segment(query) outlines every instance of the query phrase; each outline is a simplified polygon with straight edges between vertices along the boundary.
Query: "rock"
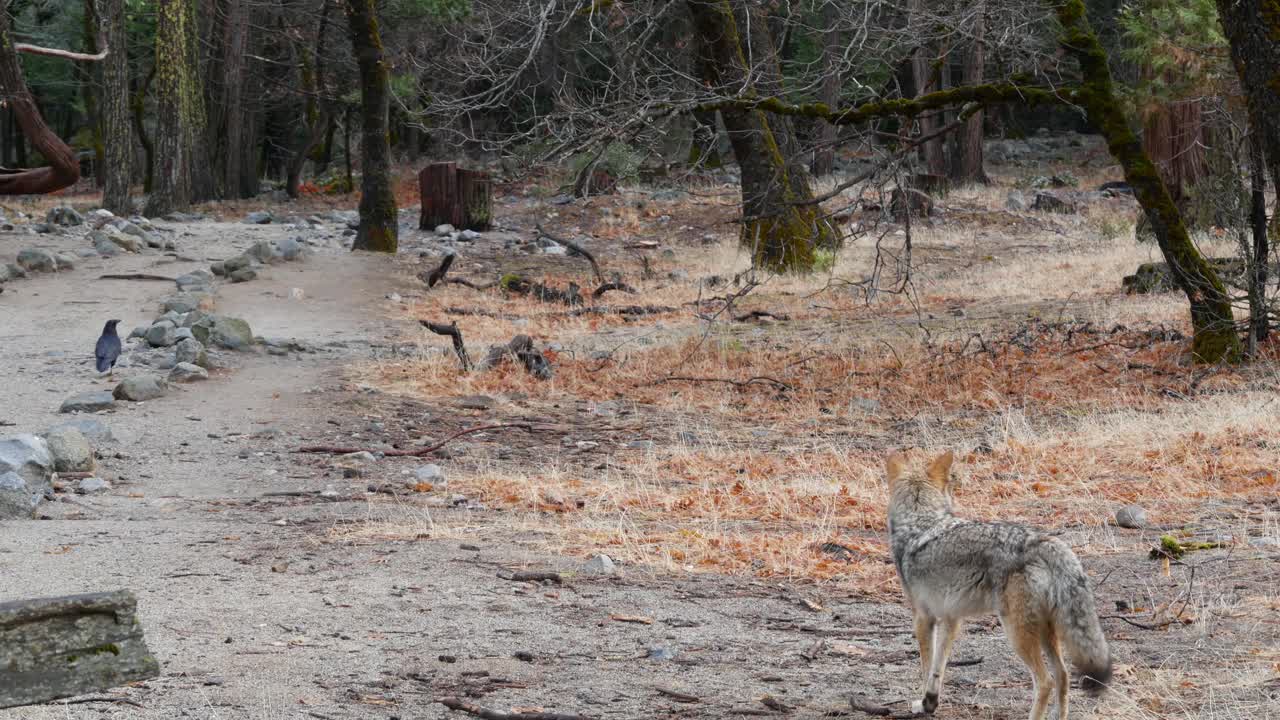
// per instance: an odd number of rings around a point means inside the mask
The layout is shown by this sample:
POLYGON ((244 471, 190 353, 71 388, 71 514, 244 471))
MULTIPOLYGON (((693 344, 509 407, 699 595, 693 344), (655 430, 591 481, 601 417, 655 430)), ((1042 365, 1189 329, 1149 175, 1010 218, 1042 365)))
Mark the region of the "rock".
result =
POLYGON ((162 397, 167 389, 167 384, 157 376, 149 375, 143 375, 126 379, 118 385, 113 392, 113 396, 118 400, 124 400, 134 402, 144 402, 162 397))
POLYGON ((675 659, 675 652, 669 648, 662 646, 656 646, 648 648, 647 655, 648 659, 663 661, 675 659))
POLYGON ((220 315, 205 315, 192 325, 191 329, 195 338, 207 347, 217 347, 232 350, 240 350, 248 348, 253 344, 254 340, 250 326, 243 319, 220 315))
POLYGON ((183 293, 167 297, 161 304, 162 312, 166 313, 173 312, 184 315, 200 308, 204 296, 194 294, 183 293))
POLYGON ((252 212, 245 216, 242 222, 245 224, 260 225, 270 224, 273 219, 271 213, 263 211, 259 211, 255 212, 252 212))
POLYGON ((57 260, 54 254, 47 250, 36 248, 27 248, 20 251, 16 259, 18 266, 24 270, 30 272, 52 273, 57 271, 57 260))
POLYGON ((13 519, 29 517, 51 486, 48 479, 53 468, 53 459, 46 442, 37 436, 26 434, 0 439, 0 519, 13 519))
POLYGON ((74 270, 76 259, 76 257, 66 253, 59 253, 54 255, 58 271, 74 270))
POLYGON ((653 451, 655 447, 654 441, 650 440, 635 440, 637 441, 632 441, 627 444, 627 448, 641 450, 647 452, 653 451))
POLYGON ((470 242, 477 240, 481 237, 481 233, 469 229, 461 231, 458 235, 458 239, 470 242))
MULTIPOLYGON (((1122 281, 1122 286, 1127 294, 1143 294, 1177 290, 1177 285, 1168 264, 1163 262, 1139 264, 1133 275, 1125 276, 1122 281)), ((1239 288, 1244 282, 1247 265, 1243 259, 1232 257, 1210 257, 1205 259, 1225 283, 1239 288)), ((1280 265, 1268 262, 1268 274, 1273 276, 1280 271, 1280 265)))
POLYGON ((491 409, 496 405, 496 401, 491 397, 483 395, 471 395, 458 398, 455 403, 460 409, 485 410, 491 409))
POLYGON ((1067 172, 1050 176, 1036 176, 1030 179, 1029 185, 1034 189, 1059 188, 1075 187, 1079 184, 1079 180, 1072 174, 1067 172))
POLYGON ((454 226, 450 224, 440 224, 435 229, 435 234, 438 236, 442 236, 446 237, 452 235, 456 230, 454 226))
POLYGON ((81 479, 77 485, 76 490, 77 494, 88 494, 102 492, 111 489, 111 484, 101 478, 93 477, 81 479))
POLYGON ((437 464, 428 464, 414 469, 413 476, 416 481, 420 483, 430 483, 434 485, 441 485, 447 482, 444 472, 437 464))
POLYGON ((1007 196, 1005 206, 1008 210, 1020 212, 1028 210, 1029 206, 1024 194, 1018 190, 1010 190, 1007 196))
POLYGON ((95 232, 91 237, 94 249, 101 257, 114 257, 118 255, 122 252, 121 248, 103 234, 95 232))
MULTIPOLYGON (((114 434, 106 424, 95 418, 86 417, 67 421, 52 426, 45 431, 45 435, 65 429, 72 429, 77 431, 91 443, 98 445, 115 442, 116 438, 114 434)), ((109 397, 109 393, 101 393, 109 397)))
POLYGON ((594 575, 614 575, 617 571, 616 565, 608 555, 602 554, 597 554, 590 559, 583 565, 582 572, 594 575))
POLYGON ((46 222, 51 225, 55 225, 67 227, 80 225, 84 223, 84 219, 82 215, 71 207, 63 206, 58 206, 50 209, 46 215, 46 222))
POLYGON ((77 257, 84 258, 99 257, 99 253, 95 250, 91 248, 79 248, 74 251, 77 257))
POLYGON ((1134 195, 1134 190, 1126 181, 1110 181, 1101 184, 1097 189, 1100 192, 1108 193, 1113 196, 1122 195, 1134 195))
POLYGON ((110 211, 102 208, 98 208, 87 213, 86 220, 94 229, 98 229, 115 219, 117 217, 110 211))
POLYGON ((284 261, 284 256, 274 243, 264 240, 255 243, 243 254, 261 263, 266 264, 278 263, 284 261))
POLYGON ((377 458, 373 454, 368 451, 360 451, 339 456, 339 460, 350 462, 365 463, 371 463, 376 462, 377 458))
POLYGON ((1117 510, 1115 514, 1115 523, 1121 527, 1132 529, 1141 529, 1147 526, 1147 516, 1145 510, 1141 507, 1137 505, 1127 505, 1117 510))
POLYGON ((208 270, 201 269, 180 276, 175 279, 178 290, 182 292, 209 292, 214 278, 213 273, 208 270))
POLYGON ((49 430, 44 436, 53 460, 53 467, 56 472, 91 472, 95 467, 93 451, 86 437, 78 429, 64 426, 49 430))
POLYGON ((250 281, 257 278, 257 273, 252 267, 245 267, 228 274, 228 280, 233 283, 241 283, 250 281))
POLYGON ((177 341, 175 324, 167 320, 162 320, 151 326, 147 331, 145 335, 145 339, 148 344, 153 347, 168 347, 174 345, 177 341))
POLYGON ((1043 191, 1037 191, 1034 197, 1034 201, 1031 206, 1031 210, 1041 212, 1047 212, 1065 214, 1072 214, 1078 212, 1078 206, 1074 200, 1066 196, 1055 193, 1043 191))
POLYGON ((113 408, 115 404, 115 399, 112 393, 103 391, 94 391, 75 395, 65 400, 60 407, 59 412, 64 413, 81 412, 92 413, 113 408))
POLYGON ((175 364, 168 377, 170 381, 181 383, 187 383, 207 380, 209 376, 206 369, 193 363, 180 362, 175 364))
POLYGON ((276 242, 276 247, 285 261, 295 261, 302 257, 304 250, 303 245, 295 238, 284 238, 276 242))
POLYGON ((106 236, 108 240, 127 252, 136 253, 140 251, 142 243, 138 237, 128 234, 113 226, 109 226, 98 232, 106 236))
POLYGON ((174 212, 164 216, 164 219, 171 222, 182 223, 193 223, 204 219, 204 215, 181 212, 174 212))

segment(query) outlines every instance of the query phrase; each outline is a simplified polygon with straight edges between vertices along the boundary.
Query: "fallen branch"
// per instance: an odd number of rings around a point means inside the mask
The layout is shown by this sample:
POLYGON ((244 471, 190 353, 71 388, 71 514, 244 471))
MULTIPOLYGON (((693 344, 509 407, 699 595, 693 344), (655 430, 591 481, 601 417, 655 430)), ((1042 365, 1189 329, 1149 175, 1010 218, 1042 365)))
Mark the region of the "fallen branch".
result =
POLYGON ((455 697, 446 697, 436 701, 450 709, 464 712, 486 720, 593 720, 587 716, 569 713, 539 712, 517 712, 509 713, 483 708, 455 697))
POLYGON ((127 705, 141 709, 145 709, 145 706, 138 702, 125 698, 119 698, 104 696, 87 697, 61 700, 55 701, 49 704, 64 705, 84 704, 97 703, 110 703, 127 705))
POLYGON ((102 51, 96 54, 88 54, 22 43, 14 43, 13 49, 17 52, 53 57, 77 61, 91 62, 104 60, 109 55, 109 48, 104 47, 102 51))
POLYGON ((852 709, 869 715, 890 718, 896 720, 904 720, 908 718, 913 718, 919 716, 915 713, 911 712, 895 712, 889 707, 865 703, 854 697, 850 697, 849 702, 852 709))
POLYGON ((463 371, 468 372, 473 368, 466 350, 461 332, 457 326, 456 322, 447 325, 420 320, 420 324, 433 333, 451 337, 454 349, 459 359, 463 371))
POLYGON ((541 380, 550 379, 554 373, 550 363, 542 353, 534 347, 532 339, 526 335, 516 335, 507 345, 491 345, 487 356, 481 365, 481 369, 489 369, 511 358, 518 360, 528 373, 541 380))
POLYGON ((579 286, 575 283, 570 282, 567 291, 551 287, 541 282, 531 281, 519 275, 513 274, 504 276, 498 283, 503 289, 517 294, 529 296, 543 302, 557 302, 572 306, 582 305, 583 301, 579 286))
POLYGON ((534 227, 540 235, 553 241, 584 257, 591 265, 597 280, 601 283, 605 283, 605 279, 595 258, 592 254, 579 245, 572 242, 553 235, 547 231, 539 224, 534 227))
POLYGON ((734 317, 734 321, 739 322, 744 322, 759 319, 768 318, 780 321, 785 321, 790 320, 789 316, 784 314, 780 315, 761 310, 754 310, 748 313, 734 317))
POLYGON ((740 388, 746 387, 753 384, 770 384, 781 390, 794 390, 794 387, 784 382, 765 376, 757 376, 742 381, 725 378, 679 376, 671 376, 657 380, 653 384, 663 384, 669 382, 705 382, 730 384, 740 388))
POLYGON ((488 430, 513 428, 532 429, 528 423, 506 423, 480 426, 463 429, 449 436, 443 440, 429 447, 415 450, 382 450, 367 448, 350 448, 326 446, 308 446, 297 449, 291 452, 298 453, 325 454, 344 455, 361 452, 380 453, 386 457, 422 457, 438 450, 453 440, 466 435, 488 430))
POLYGON ((538 582, 547 581, 562 585, 563 580, 559 573, 552 571, 516 571, 503 578, 505 579, 517 582, 538 582))
POLYGON ((577 316, 589 314, 614 314, 632 316, 640 316, 676 312, 676 308, 668 306, 633 305, 625 306, 597 306, 582 308, 569 312, 569 316, 577 316))
POLYGON ((478 284, 463 278, 449 278, 444 281, 449 284, 454 284, 461 285, 479 291, 484 291, 492 288, 498 285, 498 281, 488 283, 478 284))
POLYGON ((619 281, 615 281, 601 284, 592 294, 592 299, 598 299, 608 292, 613 291, 620 291, 632 294, 636 293, 635 289, 619 281))
POLYGON ((699 697, 659 686, 655 686, 654 690, 663 695, 669 697, 678 702, 685 703, 698 703, 703 701, 699 697))
POLYGON ((176 282, 175 278, 166 276, 138 273, 131 273, 129 274, 106 274, 99 276, 99 280, 129 280, 176 282))
POLYGON ((438 267, 428 273, 420 274, 419 278, 423 280, 429 288, 433 287, 446 277, 445 276, 456 258, 456 254, 451 252, 444 257, 438 267))

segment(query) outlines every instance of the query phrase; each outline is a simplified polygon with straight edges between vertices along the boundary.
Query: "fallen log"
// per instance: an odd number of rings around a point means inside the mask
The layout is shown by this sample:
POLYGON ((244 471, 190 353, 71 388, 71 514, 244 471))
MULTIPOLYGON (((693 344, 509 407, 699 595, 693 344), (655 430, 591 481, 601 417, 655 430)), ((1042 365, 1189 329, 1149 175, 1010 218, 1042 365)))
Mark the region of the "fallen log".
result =
POLYGON ((146 646, 142 627, 136 616, 136 598, 127 590, 0 603, 0 708, 35 704, 102 690, 158 676, 160 671, 158 662, 146 646))

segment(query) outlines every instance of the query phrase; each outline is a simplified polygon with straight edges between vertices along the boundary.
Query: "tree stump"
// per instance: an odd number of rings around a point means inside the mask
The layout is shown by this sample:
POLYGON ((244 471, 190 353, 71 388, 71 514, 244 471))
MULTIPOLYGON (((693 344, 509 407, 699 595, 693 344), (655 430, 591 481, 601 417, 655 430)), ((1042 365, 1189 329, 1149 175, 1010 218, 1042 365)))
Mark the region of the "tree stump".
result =
POLYGON ((34 704, 106 689, 159 675, 159 665, 146 646, 142 628, 136 617, 136 600, 130 592, 118 591, 0 603, 0 708, 34 704))
POLYGON ((454 161, 429 164, 419 174, 421 203, 420 230, 431 230, 442 224, 449 224, 458 229, 484 231, 492 228, 492 186, 488 173, 458 168, 454 161))

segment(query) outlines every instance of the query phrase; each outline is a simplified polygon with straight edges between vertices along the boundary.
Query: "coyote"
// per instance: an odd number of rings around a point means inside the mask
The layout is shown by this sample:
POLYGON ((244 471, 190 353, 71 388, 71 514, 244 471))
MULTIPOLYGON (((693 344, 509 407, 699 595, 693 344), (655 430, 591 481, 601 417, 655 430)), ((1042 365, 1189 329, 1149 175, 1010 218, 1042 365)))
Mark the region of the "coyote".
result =
POLYGON ((1056 691, 1060 720, 1067 720, 1069 677, 1060 648, 1062 644, 1082 677, 1081 685, 1090 695, 1100 695, 1112 673, 1108 647, 1098 622, 1089 581, 1078 559, 1065 543, 1024 526, 964 520, 952 514, 949 483, 952 455, 949 451, 933 460, 923 474, 906 470, 906 458, 896 453, 886 462, 890 493, 888 520, 893 558, 906 595, 913 610, 922 666, 923 698, 913 703, 913 713, 933 713, 937 706, 947 661, 962 618, 989 613, 997 613, 1014 650, 1034 675, 1034 699, 1029 720, 1044 719, 1051 695, 1056 691), (1043 654, 1049 655, 1049 669, 1045 664, 1043 654))

